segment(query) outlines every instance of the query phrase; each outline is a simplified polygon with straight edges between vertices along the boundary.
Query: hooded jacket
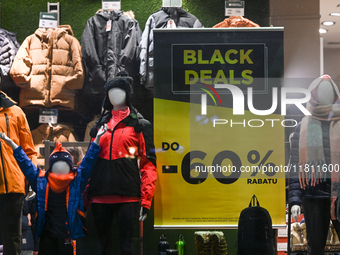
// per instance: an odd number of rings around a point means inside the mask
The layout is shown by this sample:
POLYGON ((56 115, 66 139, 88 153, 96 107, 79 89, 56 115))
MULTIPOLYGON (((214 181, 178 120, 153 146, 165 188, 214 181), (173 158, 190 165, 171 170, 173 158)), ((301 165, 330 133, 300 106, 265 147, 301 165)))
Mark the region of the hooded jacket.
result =
MULTIPOLYGON (((30 130, 24 113, 20 107, 16 106, 15 102, 2 92, 0 92, 0 130, 13 140, 16 144, 21 145, 24 151, 31 160, 36 164, 36 158, 37 154, 34 147, 30 130)), ((5 142, 0 141, 0 194, 13 193, 20 193, 25 194, 25 178, 14 158, 11 147, 5 142)))
POLYGON ((132 76, 137 75, 139 66, 139 50, 138 46, 141 36, 141 30, 138 22, 134 19, 123 14, 123 11, 98 11, 95 15, 88 19, 81 38, 82 53, 86 72, 86 78, 84 88, 84 95, 94 97, 102 101, 104 97, 104 86, 107 81, 115 77, 118 72, 125 70, 132 76))
POLYGON ((54 107, 59 106, 64 109, 70 110, 75 108, 75 98, 76 90, 82 89, 84 80, 84 75, 81 54, 81 48, 79 42, 73 35, 73 31, 69 25, 65 25, 54 29, 47 29, 40 28, 35 31, 35 33, 27 37, 22 44, 15 58, 10 71, 10 74, 15 83, 21 88, 19 100, 19 104, 22 108, 30 106, 45 107, 54 107))
POLYGON ((199 20, 193 15, 181 8, 170 8, 162 7, 161 9, 155 12, 149 16, 144 29, 140 43, 139 48, 140 46, 140 67, 139 71, 140 77, 140 84, 144 85, 148 89, 153 90, 154 82, 154 49, 153 28, 166 28, 168 23, 171 18, 173 18, 177 28, 203 28, 203 26, 199 20))
POLYGON ((154 149, 152 126, 149 121, 145 120, 140 114, 136 113, 135 109, 132 109, 129 115, 123 119, 114 127, 110 121, 112 115, 111 113, 99 119, 98 123, 94 129, 96 129, 105 123, 108 125, 108 130, 101 138, 100 143, 102 148, 92 174, 87 192, 89 196, 116 195, 141 198, 141 206, 150 209, 154 193, 156 178, 157 180, 155 147, 154 149))
MULTIPOLYGON (((100 149, 98 145, 93 142, 88 150, 86 155, 78 168, 74 169, 75 175, 69 186, 68 199, 66 197, 68 218, 65 224, 68 234, 71 239, 75 239, 84 236, 83 227, 81 220, 84 216, 83 201, 82 194, 89 178, 90 177, 100 149)), ((48 179, 45 172, 35 167, 23 151, 20 145, 19 147, 13 150, 13 154, 21 169, 32 188, 36 193, 37 218, 36 221, 36 238, 40 237, 44 227, 45 222, 46 206, 47 202, 46 197, 48 179)))

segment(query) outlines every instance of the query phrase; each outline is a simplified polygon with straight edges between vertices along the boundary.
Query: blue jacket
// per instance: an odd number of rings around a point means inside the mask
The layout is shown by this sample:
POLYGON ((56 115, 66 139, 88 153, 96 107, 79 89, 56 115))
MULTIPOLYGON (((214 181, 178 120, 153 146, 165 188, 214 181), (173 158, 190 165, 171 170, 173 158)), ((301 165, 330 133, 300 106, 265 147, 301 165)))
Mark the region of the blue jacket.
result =
MULTIPOLYGON (((80 165, 76 170, 76 176, 70 185, 68 207, 68 218, 65 224, 70 238, 75 239, 84 236, 83 227, 81 220, 81 216, 84 216, 82 191, 83 192, 90 177, 95 163, 96 163, 97 157, 100 151, 100 147, 96 144, 92 142, 90 147, 80 165)), ((44 227, 45 221, 45 204, 46 188, 48 180, 45 176, 45 172, 36 167, 27 156, 22 149, 20 146, 12 152, 17 162, 29 183, 37 194, 36 199, 36 209, 37 213, 36 226, 36 237, 40 236, 44 227)))

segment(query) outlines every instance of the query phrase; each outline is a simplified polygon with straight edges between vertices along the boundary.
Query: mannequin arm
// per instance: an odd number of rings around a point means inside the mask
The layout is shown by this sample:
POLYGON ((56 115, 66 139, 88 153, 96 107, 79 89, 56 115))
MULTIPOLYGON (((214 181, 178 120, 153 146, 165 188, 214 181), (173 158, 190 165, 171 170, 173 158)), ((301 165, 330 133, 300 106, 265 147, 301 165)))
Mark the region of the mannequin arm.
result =
POLYGON ((12 149, 13 150, 17 148, 19 146, 13 142, 5 133, 0 132, 0 138, 6 142, 12 149))
POLYGON ((301 209, 299 205, 293 205, 291 208, 291 213, 294 220, 297 221, 297 217, 301 215, 301 209))
POLYGON ((95 143, 98 145, 100 145, 100 137, 106 132, 108 128, 107 124, 104 124, 98 131, 95 139, 94 142, 95 143))

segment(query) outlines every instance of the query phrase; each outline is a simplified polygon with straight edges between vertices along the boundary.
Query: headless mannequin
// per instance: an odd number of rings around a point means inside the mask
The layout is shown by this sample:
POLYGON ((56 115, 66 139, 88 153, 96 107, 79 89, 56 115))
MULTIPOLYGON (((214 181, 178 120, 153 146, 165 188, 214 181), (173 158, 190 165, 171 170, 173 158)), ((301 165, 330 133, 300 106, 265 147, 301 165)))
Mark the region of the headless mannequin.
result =
MULTIPOLYGON (((320 103, 324 105, 330 105, 334 103, 335 99, 335 92, 333 88, 331 83, 328 81, 322 81, 319 85, 317 89, 317 95, 320 103)), ((292 216, 295 221, 297 221, 297 217, 300 216, 301 212, 301 207, 298 205, 293 205, 291 209, 292 216)))
MULTIPOLYGON (((301 122, 299 135, 295 132, 292 138, 292 150, 298 149, 298 151, 292 151, 291 158, 294 165, 299 163, 303 165, 306 159, 304 153, 304 148, 308 142, 304 139, 309 139, 309 146, 307 153, 308 160, 316 160, 324 158, 326 164, 336 164, 333 159, 337 159, 337 145, 338 129, 334 128, 338 125, 339 112, 337 112, 339 93, 336 86, 329 76, 325 75, 315 80, 308 89, 311 91, 313 100, 308 103, 307 107, 310 107, 311 112, 320 118, 319 122, 317 119, 311 120, 304 118, 301 122), (323 114, 317 115, 324 109, 326 109, 323 114), (318 153, 325 155, 314 157, 318 153), (294 158, 297 154, 298 158, 294 158), (308 133, 311 126, 310 133, 308 133)), ((304 209, 304 213, 305 225, 303 234, 307 242, 307 254, 316 255, 323 254, 325 248, 330 222, 332 222, 335 231, 339 236, 340 232, 340 225, 336 218, 336 204, 334 200, 333 186, 333 182, 328 174, 328 177, 324 176, 314 187, 313 180, 303 181, 303 177, 299 176, 299 182, 293 179, 290 183, 292 186, 289 195, 291 202, 299 201, 298 205, 293 205, 291 208, 292 217, 296 222, 301 213, 301 205, 304 209), (327 180, 322 179, 327 177, 327 180)))
MULTIPOLYGON (((113 106, 113 110, 118 110, 127 108, 126 107, 126 94, 125 90, 118 88, 113 88, 108 91, 108 96, 110 101, 113 106)), ((144 221, 147 217, 148 213, 148 209, 141 207, 140 212, 139 219, 140 221, 144 221)))

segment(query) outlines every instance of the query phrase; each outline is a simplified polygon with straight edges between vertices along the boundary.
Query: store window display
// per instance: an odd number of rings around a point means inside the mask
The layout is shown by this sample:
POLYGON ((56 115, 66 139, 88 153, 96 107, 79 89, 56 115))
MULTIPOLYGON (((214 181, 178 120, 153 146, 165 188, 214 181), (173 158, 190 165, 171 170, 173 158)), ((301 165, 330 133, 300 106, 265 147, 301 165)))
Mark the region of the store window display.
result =
POLYGON ((290 169, 296 169, 296 171, 292 170, 289 182, 289 202, 291 206, 292 217, 296 221, 301 212, 301 207, 303 208, 307 234, 308 254, 323 254, 329 228, 330 221, 331 219, 337 233, 340 234, 339 215, 338 192, 339 174, 334 171, 322 171, 322 166, 327 166, 327 170, 333 167, 339 166, 340 158, 339 147, 340 149, 340 123, 339 90, 329 75, 323 75, 312 82, 309 87, 311 94, 311 99, 307 104, 307 108, 312 115, 303 118, 296 128, 291 138, 290 169))
POLYGON ((120 248, 119 246, 120 254, 133 254, 133 243, 132 239, 138 220, 138 211, 139 213, 139 220, 145 220, 150 209, 154 193, 156 178, 157 180, 155 148, 154 150, 152 126, 149 121, 143 118, 132 105, 131 100, 131 85, 133 81, 131 77, 125 72, 119 72, 116 77, 105 84, 105 97, 103 105, 103 112, 99 118, 95 126, 91 131, 91 136, 94 137, 99 126, 107 123, 108 127, 108 131, 101 139, 101 150, 96 163, 93 174, 89 182, 88 192, 96 231, 100 245, 97 254, 109 254, 111 239, 113 234, 111 230, 114 217, 117 224, 120 248))

